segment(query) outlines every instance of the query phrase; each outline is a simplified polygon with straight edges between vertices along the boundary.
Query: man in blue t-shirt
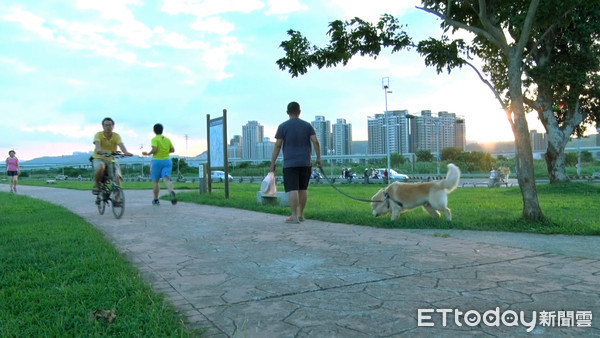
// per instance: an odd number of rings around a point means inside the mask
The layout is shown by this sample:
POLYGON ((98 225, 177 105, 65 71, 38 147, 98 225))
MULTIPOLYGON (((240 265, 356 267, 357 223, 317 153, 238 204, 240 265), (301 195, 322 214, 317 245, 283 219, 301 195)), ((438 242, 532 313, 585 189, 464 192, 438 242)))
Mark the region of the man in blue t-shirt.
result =
POLYGON ((311 141, 316 154, 316 166, 321 168, 320 145, 314 129, 311 124, 299 118, 301 112, 300 105, 296 102, 290 102, 287 107, 288 120, 279 125, 275 136, 276 140, 272 155, 270 171, 275 172, 275 164, 280 151, 283 147, 283 168, 284 186, 285 192, 289 192, 289 200, 292 215, 285 220, 286 223, 298 223, 304 220, 304 210, 307 200, 307 190, 311 172, 311 141))

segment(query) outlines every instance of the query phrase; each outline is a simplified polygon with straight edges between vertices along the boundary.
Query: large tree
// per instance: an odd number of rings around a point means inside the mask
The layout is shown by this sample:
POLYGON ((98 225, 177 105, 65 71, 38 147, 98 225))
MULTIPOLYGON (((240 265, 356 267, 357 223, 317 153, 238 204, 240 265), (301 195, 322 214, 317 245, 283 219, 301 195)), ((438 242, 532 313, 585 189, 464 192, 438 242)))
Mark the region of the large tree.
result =
MULTIPOLYGON (((332 22, 329 30, 330 42, 324 49, 313 45, 298 31, 288 30, 290 38, 280 44, 287 55, 276 62, 282 70, 288 70, 293 77, 306 73, 311 65, 321 68, 347 64, 351 57, 357 54, 377 57, 383 48, 389 47, 395 52, 415 47, 424 58, 426 65, 436 67, 438 73, 467 65, 475 70, 480 79, 493 91, 499 103, 503 107, 515 137, 518 161, 517 176, 523 199, 523 218, 537 221, 543 217, 537 196, 533 168, 533 161, 526 112, 534 107, 539 113, 543 123, 551 129, 554 119, 558 128, 563 128, 568 140, 569 126, 561 123, 565 118, 560 110, 551 110, 557 105, 551 104, 549 114, 546 104, 564 96, 557 95, 567 84, 559 85, 543 72, 543 66, 546 70, 559 71, 558 62, 547 56, 546 48, 561 56, 560 50, 554 51, 556 43, 562 39, 569 46, 569 34, 561 34, 571 25, 582 21, 581 17, 573 14, 581 10, 584 14, 592 12, 600 0, 587 1, 577 0, 545 0, 541 5, 539 0, 508 0, 432 1, 424 0, 420 9, 441 18, 443 34, 440 39, 431 38, 414 44, 398 20, 391 15, 383 15, 376 25, 357 18, 344 22, 339 20, 332 22), (463 30, 474 33, 474 38, 469 42, 454 37, 453 32, 463 30), (547 86, 550 99, 539 100, 547 86), (473 58, 482 64, 481 69, 477 68, 473 58), (541 77, 548 81, 548 86, 541 81, 541 77), (527 95, 538 95, 535 100, 527 95)), ((582 91, 588 91, 591 98, 594 86, 581 84, 582 91)), ((568 57, 561 62, 568 65, 568 57)), ((580 104, 576 113, 581 114, 580 104)), ((587 75, 594 72, 586 69, 587 75)), ((562 79, 562 74, 554 74, 562 79)), ((591 40, 597 41, 592 35, 591 40)))
POLYGON ((597 125, 600 114, 599 104, 600 92, 600 1, 561 1, 556 3, 558 10, 554 12, 539 13, 541 17, 550 16, 554 20, 542 21, 531 44, 527 48, 529 56, 524 65, 525 78, 530 91, 525 102, 531 109, 537 113, 547 133, 548 147, 545 158, 551 183, 569 181, 566 174, 564 149, 571 136, 582 136, 586 127, 594 123, 597 125), (564 13, 554 18, 555 12, 564 13))

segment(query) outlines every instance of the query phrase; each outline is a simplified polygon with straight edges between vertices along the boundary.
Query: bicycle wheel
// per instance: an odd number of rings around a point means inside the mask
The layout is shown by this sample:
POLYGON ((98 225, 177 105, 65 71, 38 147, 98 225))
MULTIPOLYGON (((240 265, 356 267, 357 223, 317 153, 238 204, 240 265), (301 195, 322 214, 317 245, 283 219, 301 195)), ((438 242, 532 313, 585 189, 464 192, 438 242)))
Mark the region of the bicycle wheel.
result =
POLYGON ((97 206, 98 211, 100 215, 103 215, 105 210, 106 203, 100 197, 100 195, 98 195, 95 202, 97 206))
POLYGON ((124 212, 125 200, 125 199, 123 190, 119 187, 115 185, 112 190, 112 211, 115 217, 115 218, 120 219, 124 212), (118 199, 118 201, 114 200, 118 199))

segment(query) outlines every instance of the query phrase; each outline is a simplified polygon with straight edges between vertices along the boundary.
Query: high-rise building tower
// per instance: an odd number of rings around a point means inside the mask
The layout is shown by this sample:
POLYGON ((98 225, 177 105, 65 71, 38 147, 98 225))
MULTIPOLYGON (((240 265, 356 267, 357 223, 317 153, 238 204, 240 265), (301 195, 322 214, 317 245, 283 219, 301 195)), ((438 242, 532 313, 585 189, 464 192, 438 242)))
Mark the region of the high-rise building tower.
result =
MULTIPOLYGON (((257 157, 252 159, 257 160, 261 160, 263 161, 270 160, 273 152, 274 144, 275 143, 271 142, 269 137, 264 137, 263 140, 256 145, 257 153, 257 157)), ((281 151, 279 155, 282 155, 281 151)))
POLYGON ((335 155, 347 155, 352 154, 352 125, 346 123, 346 120, 342 118, 338 118, 333 126, 332 141, 333 150, 335 155))
POLYGON ((229 158, 232 158, 237 159, 242 158, 242 137, 239 135, 234 135, 230 142, 228 149, 228 154, 229 158))
POLYGON ((388 111, 389 127, 389 138, 386 132, 386 126, 387 122, 385 114, 378 114, 368 119, 368 136, 369 134, 368 149, 370 154, 387 154, 387 144, 389 141, 390 147, 390 153, 395 153, 404 154, 410 152, 409 127, 409 115, 407 110, 396 110, 394 111, 388 111))
POLYGON ((433 153, 441 152, 444 148, 453 147, 464 149, 466 144, 465 121, 463 118, 457 118, 455 113, 449 113, 445 111, 439 112, 437 117, 432 115, 430 110, 422 110, 420 116, 415 116, 411 121, 411 133, 410 137, 411 143, 411 151, 416 152, 422 150, 428 150, 433 153))
POLYGON ((319 142, 321 151, 321 155, 327 155, 328 150, 332 149, 331 140, 331 133, 330 120, 325 120, 325 116, 317 115, 311 123, 316 132, 316 136, 319 142))
POLYGON ((403 154, 410 152, 409 131, 409 124, 408 120, 409 116, 407 110, 398 110, 396 111, 388 111, 388 115, 390 126, 389 140, 390 144, 390 153, 394 153, 403 154))
POLYGON ((387 141, 385 137, 385 114, 376 114, 372 117, 368 117, 368 141, 367 154, 386 154, 386 143, 387 141))
POLYGON ((457 118, 455 122, 455 147, 459 148, 464 151, 466 146, 466 130, 465 119, 463 118, 457 118))
POLYGON ((437 152, 437 136, 436 119, 432 115, 430 110, 422 110, 420 115, 411 120, 411 136, 410 138, 413 146, 412 148, 415 153, 421 150, 430 150, 432 153, 437 152))
POLYGON ((248 121, 247 125, 242 126, 242 139, 243 143, 242 152, 242 159, 249 160, 255 160, 259 159, 257 151, 257 147, 258 143, 263 141, 264 137, 264 127, 256 121, 248 121))
POLYGON ((451 147, 455 147, 456 133, 456 114, 445 111, 438 112, 438 119, 437 123, 439 123, 439 133, 438 138, 439 136, 440 151, 445 148, 451 147))
POLYGON ((547 149, 548 144, 545 133, 538 133, 537 130, 531 130, 530 133, 530 140, 533 153, 534 152, 545 152, 547 149))

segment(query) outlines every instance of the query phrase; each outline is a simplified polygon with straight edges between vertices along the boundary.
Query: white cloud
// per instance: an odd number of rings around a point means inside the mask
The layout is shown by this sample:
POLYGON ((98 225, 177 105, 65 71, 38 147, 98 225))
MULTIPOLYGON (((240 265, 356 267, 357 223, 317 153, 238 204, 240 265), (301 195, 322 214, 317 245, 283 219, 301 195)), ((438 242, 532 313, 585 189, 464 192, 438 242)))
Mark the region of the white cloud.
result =
POLYGON ((422 73, 422 68, 415 65, 405 64, 401 64, 390 67, 390 76, 396 78, 402 79, 403 78, 414 78, 420 76, 422 73))
POLYGON ((422 4, 417 0, 382 0, 360 1, 336 0, 330 0, 330 6, 338 7, 341 12, 340 15, 345 19, 350 19, 355 17, 359 17, 365 20, 374 22, 378 20, 382 14, 390 14, 395 16, 399 16, 406 10, 422 4))
POLYGON ((187 85, 192 85, 196 83, 198 78, 198 77, 193 71, 188 68, 184 66, 179 65, 172 67, 181 73, 187 76, 189 78, 186 80, 182 82, 187 85))
POLYGON ((114 45, 114 43, 108 40, 105 36, 107 31, 103 26, 89 23, 73 22, 69 22, 62 20, 54 20, 53 23, 62 30, 60 32, 62 35, 56 40, 67 45, 68 47, 76 49, 87 49, 96 50, 98 45, 103 46, 114 45))
POLYGON ((206 19, 198 17, 195 22, 190 25, 190 29, 191 28, 195 30, 217 34, 221 35, 225 35, 233 31, 235 27, 234 25, 224 20, 219 17, 211 17, 206 19))
POLYGON ((161 62, 154 62, 146 61, 144 62, 139 62, 139 64, 145 67, 149 68, 153 68, 164 67, 165 65, 165 63, 161 62))
POLYGON ((182 49, 194 49, 205 50, 211 47, 209 43, 197 40, 191 40, 184 35, 177 33, 162 33, 164 34, 159 34, 158 39, 159 44, 167 45, 173 48, 182 49))
POLYGON ((137 61, 137 56, 135 53, 129 52, 123 52, 121 53, 116 53, 112 56, 115 58, 122 61, 129 63, 136 63, 137 61))
POLYGON ((286 14, 299 11, 303 11, 308 10, 308 6, 304 5, 298 0, 268 0, 267 3, 269 6, 268 10, 265 13, 265 15, 277 15, 286 14))
POLYGON ((406 61, 406 59, 402 57, 392 57, 385 55, 379 55, 376 59, 372 57, 356 55, 352 58, 345 67, 339 67, 340 70, 349 71, 364 69, 377 71, 381 71, 381 73, 394 79, 398 79, 415 78, 419 77, 425 67, 426 66, 420 64, 406 61))
POLYGON ((132 46, 142 48, 149 48, 150 46, 149 40, 153 37, 153 31, 145 25, 138 21, 133 21, 128 21, 112 27, 112 32, 117 36, 123 38, 126 43, 132 46))
POLYGON ((109 22, 112 20, 116 21, 118 24, 111 26, 112 33, 119 37, 123 38, 126 43, 136 47, 147 48, 151 45, 147 42, 152 36, 152 30, 142 23, 137 21, 127 6, 130 5, 138 5, 141 3, 136 0, 105 0, 101 1, 91 0, 78 0, 75 5, 81 9, 98 11, 102 17, 109 22))
POLYGON ((81 86, 85 85, 85 81, 84 83, 83 81, 71 78, 68 78, 66 79, 67 83, 68 83, 75 86, 81 86))
MULTIPOLYGON (((37 34, 46 39, 53 40, 70 48, 82 50, 83 49, 91 50, 101 55, 124 61, 130 63, 136 61, 137 57, 133 52, 121 52, 117 47, 117 42, 110 40, 107 36, 109 31, 101 25, 91 23, 71 22, 60 19, 53 20, 50 22, 29 12, 24 11, 20 9, 13 8, 10 13, 2 17, 6 20, 20 22, 24 28, 37 34), (46 24, 53 28, 44 27, 46 24)), ((141 39, 137 35, 141 29, 131 29, 121 25, 114 29, 115 35, 120 35, 125 38, 130 44, 137 45, 148 38, 148 34, 143 35, 141 39), (125 31, 130 31, 126 34, 119 34, 125 31)), ((135 22, 129 22, 134 26, 140 28, 135 22)))
POLYGON ((29 125, 21 126, 19 129, 23 132, 44 133, 48 133, 62 136, 68 139, 90 138, 99 130, 98 125, 93 125, 85 124, 85 117, 81 114, 73 114, 69 116, 57 116, 51 117, 45 121, 40 121, 44 124, 39 124, 33 123, 29 125), (60 122, 53 121, 56 119, 60 121, 60 122))
POLYGON ((114 19, 120 22, 126 22, 134 20, 133 16, 131 12, 127 7, 127 5, 137 5, 141 3, 136 0, 105 0, 101 1, 91 0, 77 0, 76 5, 78 8, 85 9, 97 10, 101 13, 102 17, 108 20, 114 19))
POLYGON ((45 39, 49 40, 53 40, 54 36, 53 32, 50 28, 43 26, 46 20, 40 17, 29 12, 23 10, 19 8, 10 8, 9 13, 2 16, 2 19, 13 22, 17 22, 21 24, 25 29, 35 33, 45 39))
MULTIPOLYGON (((161 26, 151 28, 136 19, 128 6, 140 5, 139 0, 109 0, 105 1, 85 0, 77 0, 75 4, 78 10, 96 11, 101 15, 97 20, 89 19, 84 22, 70 21, 60 18, 56 18, 49 21, 32 13, 16 8, 11 9, 9 13, 2 16, 4 20, 19 22, 25 29, 34 32, 47 39, 53 40, 67 48, 91 51, 102 56, 150 68, 168 65, 169 61, 165 58, 167 54, 157 53, 153 61, 144 60, 142 52, 132 48, 148 49, 152 46, 165 46, 176 49, 197 50, 201 52, 199 57, 203 61, 197 67, 208 68, 208 72, 201 71, 210 78, 222 79, 233 76, 224 71, 228 64, 227 60, 230 54, 243 54, 243 46, 236 39, 226 36, 234 30, 234 25, 218 16, 208 16, 230 12, 251 12, 265 6, 262 2, 254 0, 184 1, 165 1, 164 8, 171 8, 170 13, 185 13, 195 15, 197 18, 190 28, 223 36, 219 41, 202 40, 192 39, 180 32, 170 32, 161 26)), ((185 83, 190 84, 197 82, 198 76, 193 76, 185 83)), ((197 73, 196 67, 189 67, 197 73)))
POLYGON ((37 70, 35 67, 29 66, 26 64, 18 60, 6 58, 0 58, 0 62, 2 62, 14 66, 17 71, 25 73, 33 72, 37 70))
POLYGON ((372 70, 384 69, 386 70, 391 67, 391 63, 389 59, 384 56, 378 56, 375 58, 368 56, 362 56, 357 54, 348 61, 347 65, 339 69, 343 69, 349 71, 359 69, 374 69, 372 70))
POLYGON ((227 50, 223 48, 211 48, 201 57, 202 61, 206 67, 214 71, 215 74, 213 75, 217 80, 221 80, 234 76, 225 72, 225 69, 227 65, 227 50))
POLYGON ((249 13, 260 9, 265 6, 262 1, 254 0, 163 0, 163 6, 161 10, 171 15, 184 14, 188 14, 193 15, 199 18, 209 17, 220 14, 234 12, 249 13))

